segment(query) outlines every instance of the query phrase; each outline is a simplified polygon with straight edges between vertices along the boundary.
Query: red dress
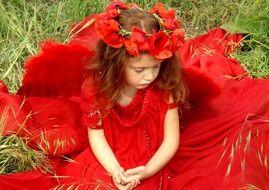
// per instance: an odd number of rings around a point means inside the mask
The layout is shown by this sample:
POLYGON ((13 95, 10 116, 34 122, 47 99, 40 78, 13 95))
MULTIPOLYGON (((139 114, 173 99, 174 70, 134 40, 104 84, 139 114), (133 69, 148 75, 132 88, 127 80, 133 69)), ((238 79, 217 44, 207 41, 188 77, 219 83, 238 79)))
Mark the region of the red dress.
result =
MULTIPOLYGON (((117 104, 113 107, 108 115, 103 120, 102 126, 107 140, 121 166, 125 169, 133 168, 147 163, 155 153, 162 142, 163 138, 163 130, 165 114, 170 104, 168 104, 168 97, 164 91, 158 90, 151 86, 146 89, 139 90, 130 103, 126 106, 122 106, 117 104)), ((77 162, 66 166, 67 170, 59 171, 57 175, 63 175, 67 176, 74 175, 74 170, 69 168, 76 167, 76 177, 88 179, 86 183, 100 181, 100 187, 107 188, 113 184, 110 177, 94 157, 90 149, 86 149, 84 152, 74 159, 77 162), (82 169, 78 169, 79 165, 83 165, 82 169)), ((167 183, 168 170, 165 169, 160 171, 149 179, 143 181, 136 189, 159 189, 168 184, 167 183)), ((92 96, 88 96, 90 89, 85 87, 88 91, 82 93, 82 101, 81 106, 84 111, 83 120, 85 125, 89 126, 95 124, 89 113, 93 111, 89 102, 92 102, 92 96)), ((72 184, 72 178, 67 182, 72 184)), ((65 179, 61 182, 67 184, 65 179)), ((83 184, 80 180, 79 185, 83 184)))
MULTIPOLYGON (((201 190, 222 189, 235 190, 254 187, 265 190, 269 188, 269 169, 268 165, 269 149, 269 78, 263 79, 252 79, 237 61, 228 56, 233 47, 231 42, 238 42, 239 35, 230 35, 220 29, 216 29, 188 41, 179 50, 186 81, 190 89, 190 98, 191 108, 183 111, 180 123, 181 127, 180 148, 168 165, 151 178, 142 182, 140 189, 155 189, 159 188, 171 190, 201 190)), ((69 88, 64 81, 72 77, 68 74, 58 76, 61 70, 50 73, 49 65, 42 75, 38 74, 40 64, 55 64, 51 60, 56 60, 66 67, 70 65, 70 71, 81 70, 82 62, 88 57, 92 57, 92 52, 87 48, 90 41, 95 45, 96 39, 91 28, 66 45, 58 44, 50 44, 44 48, 43 52, 29 60, 26 65, 27 71, 23 85, 18 95, 10 95, 2 83, 0 87, 0 114, 7 106, 13 109, 7 112, 8 119, 4 129, 4 135, 16 132, 22 136, 30 135, 32 146, 42 143, 43 147, 51 159, 52 165, 58 178, 54 175, 42 173, 38 170, 0 176, 0 189, 48 189, 56 186, 65 188, 69 186, 92 189, 97 187, 106 189, 111 183, 111 177, 107 174, 94 157, 87 142, 87 132, 80 122, 81 118, 87 118, 81 111, 79 103, 87 116, 87 106, 91 99, 87 94, 82 93, 82 101, 77 95, 81 85, 81 78, 76 78, 77 82, 68 81, 69 88), (18 131, 18 127, 31 112, 35 113, 25 123, 26 130, 18 131), (62 158, 61 156, 69 157, 73 161, 62 158), (63 53, 77 52, 71 55, 63 53), (27 99, 20 95, 28 95, 27 99), (41 139, 46 139, 46 144, 41 139)), ((115 106, 108 117, 103 120, 105 134, 121 165, 126 169, 146 163, 157 149, 161 142, 163 135, 163 117, 168 108, 167 97, 164 92, 149 87, 148 89, 139 91, 130 104, 125 107, 119 105, 115 106)), ((73 73, 72 76, 80 76, 81 73, 73 73)))

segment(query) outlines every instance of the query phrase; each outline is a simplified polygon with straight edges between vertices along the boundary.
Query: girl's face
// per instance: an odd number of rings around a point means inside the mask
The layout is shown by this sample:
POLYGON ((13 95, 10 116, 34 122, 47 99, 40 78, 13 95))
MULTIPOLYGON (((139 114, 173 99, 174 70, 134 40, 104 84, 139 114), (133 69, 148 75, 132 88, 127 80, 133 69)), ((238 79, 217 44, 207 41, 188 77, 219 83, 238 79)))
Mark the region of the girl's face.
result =
POLYGON ((136 91, 137 89, 141 89, 145 88, 156 79, 159 73, 162 60, 159 60, 152 56, 148 54, 142 54, 138 57, 129 57, 125 59, 126 63, 125 73, 124 74, 125 84, 124 88, 126 92, 126 90, 136 91))

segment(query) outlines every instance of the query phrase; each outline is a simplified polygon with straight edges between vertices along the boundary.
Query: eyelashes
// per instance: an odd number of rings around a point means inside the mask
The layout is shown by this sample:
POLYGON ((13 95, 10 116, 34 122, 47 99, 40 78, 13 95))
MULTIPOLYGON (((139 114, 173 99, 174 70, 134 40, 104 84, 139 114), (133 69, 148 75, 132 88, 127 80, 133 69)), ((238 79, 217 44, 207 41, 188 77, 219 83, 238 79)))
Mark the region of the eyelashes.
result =
MULTIPOLYGON (((134 71, 137 73, 141 73, 147 68, 134 68, 134 71)), ((154 70, 159 70, 160 69, 160 65, 159 65, 152 67, 154 70)))
POLYGON ((137 73, 141 73, 146 69, 142 68, 137 68, 133 70, 137 73))

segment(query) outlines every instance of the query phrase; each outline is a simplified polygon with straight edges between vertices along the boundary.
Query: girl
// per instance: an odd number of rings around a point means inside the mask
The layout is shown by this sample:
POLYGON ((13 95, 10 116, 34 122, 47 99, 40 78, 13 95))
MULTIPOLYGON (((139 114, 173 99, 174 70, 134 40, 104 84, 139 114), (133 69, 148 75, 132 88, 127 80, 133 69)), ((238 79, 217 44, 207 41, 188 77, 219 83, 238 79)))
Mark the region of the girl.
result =
POLYGON ((205 34, 189 40, 179 49, 184 41, 184 36, 175 17, 174 11, 165 9, 161 3, 146 12, 135 5, 127 5, 121 2, 115 2, 108 6, 106 12, 87 18, 73 28, 74 36, 66 45, 47 41, 42 47, 42 52, 28 60, 22 86, 16 96, 7 93, 3 85, 0 94, 0 111, 8 107, 12 108, 3 134, 15 133, 28 138, 49 156, 55 173, 45 174, 38 170, 23 172, 0 176, 0 189, 81 189, 161 189, 175 190, 212 189, 268 189, 269 130, 268 126, 269 110, 269 80, 251 79, 237 61, 227 57, 240 41, 240 35, 231 35, 221 29, 214 29, 205 34), (190 109, 183 111, 181 122, 181 133, 179 139, 179 129, 178 106, 184 104, 187 91, 184 84, 180 67, 175 54, 177 50, 184 69, 184 76, 188 84, 190 109), (94 61, 87 64, 87 73, 85 81, 81 84, 82 66, 84 62, 93 56, 92 48, 99 37, 94 61), (82 84, 81 100, 76 96, 80 93, 82 84), (81 127, 81 108, 82 112, 82 122, 85 127, 81 127), (26 130, 21 130, 22 122, 26 130), (85 143, 89 139, 90 143, 85 143))
POLYGON ((101 39, 98 43, 95 63, 88 65, 89 75, 83 86, 81 107, 84 113, 83 122, 88 129, 88 134, 91 148, 96 158, 104 169, 101 173, 107 172, 111 176, 115 186, 120 189, 132 189, 140 183, 137 189, 158 189, 165 185, 169 171, 165 167, 177 150, 179 145, 179 127, 178 104, 185 101, 186 92, 179 63, 174 53, 183 38, 183 34, 179 27, 179 23, 174 18, 175 12, 165 10, 162 4, 158 4, 148 12, 133 5, 127 5, 117 2, 108 7, 107 12, 101 14, 97 17, 95 23, 97 35, 101 39), (119 28, 119 32, 112 27, 113 23, 115 28, 119 28), (167 28, 164 23, 171 25, 167 28), (166 13, 169 17, 165 18, 166 13))

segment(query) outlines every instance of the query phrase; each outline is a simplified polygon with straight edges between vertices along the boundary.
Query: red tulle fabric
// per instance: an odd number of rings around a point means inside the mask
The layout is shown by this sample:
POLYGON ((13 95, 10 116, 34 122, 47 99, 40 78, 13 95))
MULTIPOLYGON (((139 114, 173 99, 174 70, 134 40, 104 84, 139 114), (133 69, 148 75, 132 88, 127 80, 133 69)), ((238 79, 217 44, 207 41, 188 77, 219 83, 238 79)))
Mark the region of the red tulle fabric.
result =
MULTIPOLYGON (((269 78, 263 79, 253 79, 236 60, 228 56, 236 49, 242 37, 238 34, 231 35, 220 29, 214 29, 205 34, 189 40, 179 49, 178 54, 182 62, 185 78, 190 90, 190 109, 182 109, 181 126, 180 148, 174 157, 165 168, 151 178, 142 182, 137 189, 200 190, 237 190, 250 188, 269 189, 269 170, 268 166, 269 148, 269 78)), ((86 91, 82 91, 81 99, 77 95, 82 82, 83 65, 86 61, 90 61, 93 55, 92 49, 96 44, 96 36, 91 25, 76 36, 66 45, 52 43, 48 48, 43 48, 41 53, 29 59, 26 65, 26 72, 23 83, 18 95, 9 94, 3 82, 0 83, 0 114, 5 113, 7 121, 4 125, 4 136, 15 132, 21 136, 30 136, 32 140, 30 146, 43 148, 49 156, 56 175, 45 174, 40 171, 24 172, 0 176, 0 189, 49 189, 54 187, 88 189, 105 189, 114 188, 110 177, 96 160, 91 151, 87 142, 87 129, 81 123, 81 119, 87 117, 90 102, 95 100, 86 91), (69 76, 74 77, 74 89, 65 79, 69 76), (53 60, 58 60, 53 63, 57 71, 53 70, 51 64, 53 60), (18 128, 24 122, 24 128, 18 128), (63 52, 65 56, 58 54, 63 52)), ((147 162, 160 145, 163 134, 162 129, 164 115, 169 106, 164 101, 164 93, 150 87, 139 92, 127 107, 115 106, 108 117, 103 119, 104 127, 107 139, 122 166, 127 169, 147 162)), ((74 26, 73 32, 79 31, 81 24, 74 26)), ((86 120, 91 123, 98 120, 86 120)), ((90 17, 83 21, 87 22, 90 17)))

